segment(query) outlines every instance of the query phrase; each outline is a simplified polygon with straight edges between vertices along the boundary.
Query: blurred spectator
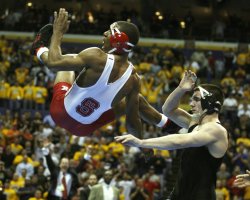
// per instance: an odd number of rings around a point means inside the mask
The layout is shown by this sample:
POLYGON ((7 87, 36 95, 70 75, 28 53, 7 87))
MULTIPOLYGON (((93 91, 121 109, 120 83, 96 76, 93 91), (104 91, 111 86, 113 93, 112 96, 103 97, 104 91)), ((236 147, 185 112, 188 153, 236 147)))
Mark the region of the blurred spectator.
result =
POLYGON ((97 184, 97 176, 94 174, 90 174, 88 178, 86 186, 78 188, 78 192, 80 197, 80 200, 88 200, 88 199, 90 192, 91 188, 95 185, 97 184))
POLYGON ((37 167, 37 171, 36 175, 37 173, 38 184, 41 188, 43 191, 47 191, 48 189, 48 179, 45 175, 45 169, 43 165, 41 165, 37 167))
POLYGON ((45 88, 43 82, 38 82, 38 85, 34 87, 34 91, 33 95, 35 104, 35 110, 37 110, 38 112, 38 110, 42 111, 42 114, 44 114, 46 104, 45 104, 48 93, 48 91, 46 87, 45 88))
POLYGON ((24 154, 22 162, 19 163, 16 167, 16 174, 17 172, 18 176, 22 176, 22 171, 24 168, 27 172, 26 177, 24 178, 28 179, 31 178, 31 177, 34 173, 34 166, 33 168, 32 164, 28 163, 28 157, 29 156, 25 155, 24 154))
POLYGON ((31 197, 27 200, 45 200, 43 197, 42 191, 40 189, 36 189, 34 193, 34 196, 31 197))
POLYGON ((221 179, 217 179, 216 184, 216 190, 215 188, 216 196, 216 200, 230 200, 230 195, 228 189, 225 187, 223 187, 221 179))
POLYGON ((143 186, 144 184, 145 190, 146 188, 149 193, 149 199, 152 199, 150 200, 157 198, 155 199, 159 198, 160 186, 160 178, 156 173, 155 175, 155 170, 153 166, 150 166, 150 167, 147 173, 142 177, 144 181, 143 186))
POLYGON ((29 110, 33 109, 34 99, 33 100, 34 94, 34 89, 35 89, 33 85, 33 81, 29 81, 31 82, 28 82, 28 84, 24 85, 23 90, 24 94, 23 99, 23 109, 29 109, 29 110))
POLYGON ((14 173, 11 181, 10 182, 10 187, 16 190, 18 190, 20 188, 24 187, 25 181, 25 179, 21 176, 20 176, 16 173, 14 173))
POLYGON ((6 196, 7 197, 6 200, 18 200, 18 198, 16 190, 10 187, 10 180, 6 180, 4 185, 4 189, 3 192, 6 196))
POLYGON ((19 154, 23 149, 23 147, 20 143, 20 139, 18 136, 14 138, 13 141, 10 146, 11 150, 11 152, 15 155, 19 154))
POLYGON ((48 147, 47 148, 48 144, 43 144, 46 145, 43 149, 44 156, 46 157, 46 162, 48 166, 48 168, 50 172, 51 177, 50 178, 51 182, 48 197, 48 199, 68 199, 75 195, 77 191, 78 183, 77 175, 73 172, 71 170, 69 167, 69 159, 65 157, 64 157, 60 160, 60 164, 59 167, 56 166, 51 158, 50 151, 48 147))
POLYGON ((18 111, 21 107, 21 101, 23 98, 23 88, 16 82, 13 84, 15 85, 11 85, 8 92, 9 105, 9 109, 13 111, 18 111))
POLYGON ((240 171, 245 171, 247 168, 247 164, 248 160, 247 160, 248 158, 247 149, 243 143, 239 143, 238 146, 237 151, 233 158, 232 157, 232 161, 235 167, 237 167, 237 165, 240 169, 240 171))
POLYGON ((25 182, 24 186, 18 189, 17 192, 17 193, 20 198, 20 200, 23 199, 28 199, 32 197, 36 189, 36 186, 32 184, 32 183, 31 179, 26 179, 25 182))
POLYGON ((4 162, 0 160, 0 182, 3 183, 4 183, 7 178, 7 174, 5 170, 5 163, 4 162))
POLYGON ((232 91, 233 87, 234 89, 236 85, 236 80, 234 78, 232 74, 232 71, 227 71, 225 75, 221 81, 220 83, 222 87, 226 88, 230 91, 232 91))
POLYGON ((1 156, 1 160, 4 162, 5 166, 6 169, 10 168, 12 165, 13 161, 15 157, 16 156, 12 153, 11 148, 11 147, 9 144, 4 150, 1 156))
POLYGON ((237 122, 237 114, 238 102, 233 93, 230 92, 228 97, 225 98, 223 106, 223 112, 225 116, 225 118, 229 120, 233 123, 236 124, 237 122))
POLYGON ((250 118, 250 105, 248 103, 248 99, 244 98, 246 99, 241 100, 243 101, 238 105, 238 111, 237 115, 239 118, 243 116, 245 116, 249 118, 250 118))
POLYGON ((160 150, 155 150, 155 156, 153 156, 150 160, 151 165, 154 167, 155 173, 155 174, 159 176, 160 180, 161 189, 164 185, 164 179, 165 179, 164 175, 166 168, 167 164, 165 159, 163 155, 162 156, 162 151, 160 150))
POLYGON ((135 184, 133 179, 132 178, 127 172, 123 172, 121 179, 121 180, 118 181, 117 185, 122 188, 122 192, 124 195, 124 200, 130 200, 130 194, 133 187, 134 189, 135 184))
POLYGON ((219 80, 224 76, 225 70, 225 62, 224 58, 220 57, 221 58, 216 59, 215 64, 215 78, 219 80))
POLYGON ((143 183, 143 179, 139 178, 136 181, 136 187, 133 189, 132 190, 130 196, 131 200, 149 200, 149 196, 148 191, 144 188, 143 183))
POLYGON ((218 172, 217 173, 217 179, 224 180, 225 180, 229 179, 230 175, 231 175, 227 168, 227 167, 226 163, 222 163, 220 167, 218 172))
POLYGON ((103 179, 104 180, 103 182, 92 187, 91 190, 88 200, 107 200, 118 199, 119 195, 119 189, 116 187, 111 185, 111 181, 113 177, 113 173, 112 170, 107 170, 104 172, 103 179))
POLYGON ((6 107, 4 108, 8 107, 8 100, 7 102, 8 96, 10 85, 8 82, 6 82, 5 78, 2 78, 0 82, 0 107, 6 107))
POLYGON ((28 76, 29 72, 28 68, 24 67, 19 67, 15 69, 16 81, 17 81, 19 85, 23 86, 25 84, 27 76, 28 76))
POLYGON ((169 92, 169 82, 172 77, 172 76, 169 70, 168 69, 166 64, 165 63, 157 74, 158 78, 159 76, 159 80, 162 84, 163 82, 163 91, 165 92, 169 92))

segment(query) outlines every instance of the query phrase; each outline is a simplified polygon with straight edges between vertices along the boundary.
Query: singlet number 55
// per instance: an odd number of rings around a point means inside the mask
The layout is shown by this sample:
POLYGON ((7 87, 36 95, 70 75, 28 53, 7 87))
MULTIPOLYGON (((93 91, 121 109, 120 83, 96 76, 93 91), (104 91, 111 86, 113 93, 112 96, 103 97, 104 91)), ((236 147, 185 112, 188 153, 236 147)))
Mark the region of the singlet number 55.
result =
POLYGON ((85 117, 90 116, 94 111, 100 107, 100 103, 94 99, 89 97, 90 98, 85 98, 81 103, 81 104, 76 107, 76 112, 82 116, 85 117))

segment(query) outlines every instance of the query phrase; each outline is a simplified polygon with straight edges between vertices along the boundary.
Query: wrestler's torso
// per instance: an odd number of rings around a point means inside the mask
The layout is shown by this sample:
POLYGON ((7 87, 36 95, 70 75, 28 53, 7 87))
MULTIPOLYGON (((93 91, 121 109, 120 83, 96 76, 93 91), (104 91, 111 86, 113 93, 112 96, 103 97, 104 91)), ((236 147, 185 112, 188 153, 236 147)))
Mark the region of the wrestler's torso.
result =
MULTIPOLYGON (((106 64, 106 59, 99 59, 102 60, 98 62, 92 67, 87 67, 84 69, 84 73, 80 73, 76 81, 77 85, 80 87, 86 88, 91 86, 95 84, 98 80, 103 72, 105 64, 106 64)), ((119 79, 125 72, 127 69, 130 63, 127 59, 125 61, 120 59, 115 56, 115 62, 109 78, 108 83, 112 83, 119 79)), ((133 86, 132 83, 131 77, 136 75, 134 68, 131 76, 117 94, 114 99, 112 103, 112 106, 116 105, 119 102, 131 91, 133 86)))
MULTIPOLYGON (((181 162, 178 176, 176 185, 174 189, 173 196, 171 199, 176 200, 215 200, 216 173, 218 169, 222 162, 223 157, 221 158, 216 158, 212 156, 209 152, 208 148, 206 146, 197 147, 187 148, 182 150, 181 157, 181 162)), ((194 126, 189 129, 189 132, 192 132, 195 126, 194 126)))
POLYGON ((126 96, 131 86, 128 87, 131 75, 134 67, 131 63, 126 62, 120 71, 115 63, 115 57, 109 54, 102 70, 97 69, 95 73, 93 69, 88 69, 81 72, 74 83, 65 96, 64 103, 65 109, 69 115, 77 121, 83 124, 90 124, 97 120, 103 113, 110 109, 120 100, 126 96))

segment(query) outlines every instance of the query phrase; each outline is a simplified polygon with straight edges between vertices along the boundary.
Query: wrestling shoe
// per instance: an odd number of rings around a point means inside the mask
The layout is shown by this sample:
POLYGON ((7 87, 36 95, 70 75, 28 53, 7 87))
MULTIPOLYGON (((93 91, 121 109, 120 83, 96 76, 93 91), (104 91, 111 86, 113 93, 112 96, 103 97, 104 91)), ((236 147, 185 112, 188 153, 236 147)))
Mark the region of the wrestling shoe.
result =
POLYGON ((39 48, 44 47, 48 47, 50 42, 51 37, 53 33, 53 26, 52 24, 48 24, 44 26, 37 32, 36 36, 31 48, 31 53, 32 55, 36 55, 37 52, 39 48))

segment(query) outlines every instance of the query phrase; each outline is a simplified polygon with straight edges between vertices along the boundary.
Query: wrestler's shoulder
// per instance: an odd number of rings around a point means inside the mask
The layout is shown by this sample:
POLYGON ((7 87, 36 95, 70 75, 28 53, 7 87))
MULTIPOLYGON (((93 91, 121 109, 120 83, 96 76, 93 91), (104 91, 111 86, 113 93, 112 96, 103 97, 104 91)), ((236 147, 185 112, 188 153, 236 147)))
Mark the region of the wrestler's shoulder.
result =
POLYGON ((85 54, 89 53, 87 54, 92 54, 96 56, 99 55, 104 54, 102 55, 106 55, 106 54, 101 48, 95 47, 89 47, 91 48, 87 48, 80 52, 85 54))

